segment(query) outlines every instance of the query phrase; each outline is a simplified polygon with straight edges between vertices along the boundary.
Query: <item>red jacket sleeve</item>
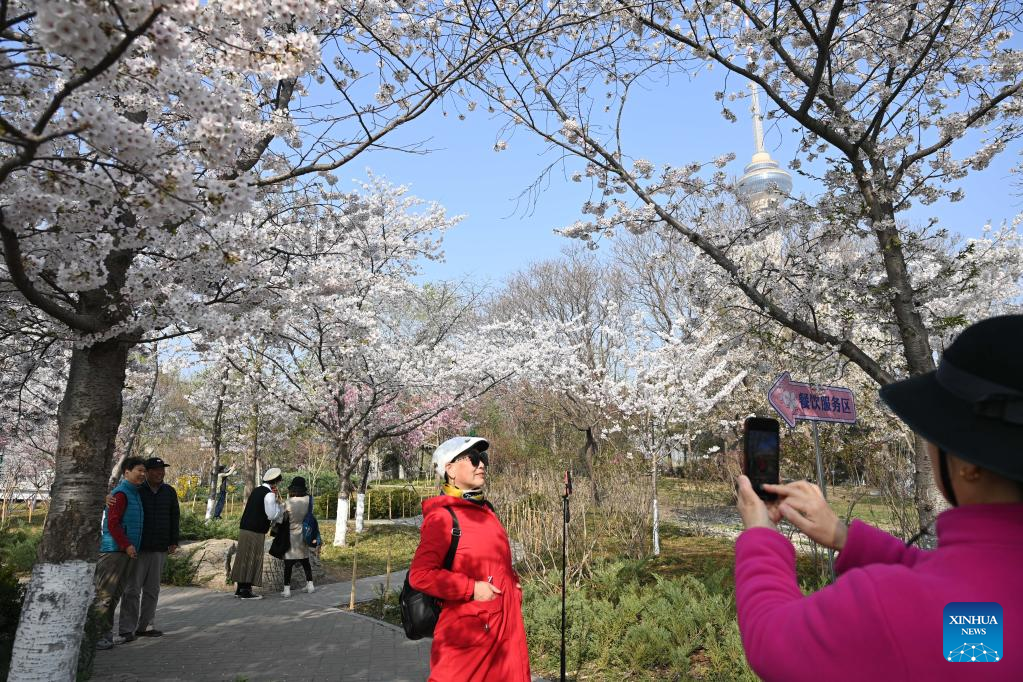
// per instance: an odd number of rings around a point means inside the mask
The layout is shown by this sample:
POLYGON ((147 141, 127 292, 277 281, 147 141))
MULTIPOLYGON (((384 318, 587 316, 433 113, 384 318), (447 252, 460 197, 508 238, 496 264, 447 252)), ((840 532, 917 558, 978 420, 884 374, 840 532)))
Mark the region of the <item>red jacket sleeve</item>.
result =
POLYGON ((113 495, 114 501, 113 506, 108 509, 108 530, 121 551, 125 551, 131 544, 123 528, 122 518, 127 506, 127 500, 126 495, 122 492, 118 492, 113 495))
POLYGON ((842 574, 852 569, 874 564, 900 564, 911 567, 928 555, 927 551, 914 547, 907 547, 903 541, 885 532, 859 520, 853 520, 849 527, 846 542, 835 563, 836 573, 842 574))
POLYGON ((453 524, 450 514, 445 510, 428 514, 424 520, 420 533, 420 540, 409 570, 409 582, 412 588, 446 601, 469 601, 473 596, 475 581, 467 575, 444 569, 443 564, 449 548, 452 537, 451 533, 453 524))

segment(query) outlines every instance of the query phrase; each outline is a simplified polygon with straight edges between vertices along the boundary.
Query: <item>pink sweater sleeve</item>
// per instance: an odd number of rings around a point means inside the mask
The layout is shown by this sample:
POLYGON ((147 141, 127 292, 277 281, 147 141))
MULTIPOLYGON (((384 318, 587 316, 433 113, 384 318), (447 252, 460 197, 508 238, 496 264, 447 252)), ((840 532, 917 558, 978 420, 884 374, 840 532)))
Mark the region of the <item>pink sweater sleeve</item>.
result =
POLYGON ((874 582, 864 571, 854 571, 837 582, 809 596, 803 596, 796 579, 794 547, 782 534, 767 528, 754 528, 743 533, 736 542, 735 571, 737 619, 747 660, 756 674, 766 681, 811 682, 830 680, 909 679, 904 662, 892 659, 890 644, 892 637, 874 582))
POLYGON ((836 573, 842 574, 852 569, 873 564, 900 564, 911 567, 927 555, 927 551, 914 547, 906 547, 904 541, 859 520, 853 520, 849 527, 845 546, 839 554, 835 564, 836 573))

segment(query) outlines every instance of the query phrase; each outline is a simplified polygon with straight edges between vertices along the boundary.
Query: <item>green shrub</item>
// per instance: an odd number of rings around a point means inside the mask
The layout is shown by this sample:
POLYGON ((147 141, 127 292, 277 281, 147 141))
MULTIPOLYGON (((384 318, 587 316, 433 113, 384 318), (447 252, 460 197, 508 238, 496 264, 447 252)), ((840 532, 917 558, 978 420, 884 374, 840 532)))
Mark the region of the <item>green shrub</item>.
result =
MULTIPOLYGON (((390 517, 415 516, 421 513, 421 491, 413 490, 405 481, 399 481, 385 484, 377 483, 370 487, 368 494, 369 506, 367 510, 370 519, 384 519, 389 518, 388 498, 390 497, 390 517)), ((314 512, 318 519, 336 518, 339 481, 336 473, 332 471, 319 473, 314 484, 310 473, 305 471, 284 472, 280 489, 282 497, 286 497, 287 487, 296 476, 304 477, 314 496, 314 512)), ((356 499, 354 492, 350 501, 349 519, 355 519, 356 499)), ((430 495, 434 494, 432 488, 424 493, 430 495)))
POLYGON ((372 600, 356 603, 355 611, 397 626, 401 626, 401 618, 398 592, 393 590, 386 591, 383 585, 377 585, 374 589, 375 595, 372 600))
MULTIPOLYGON (((368 495, 368 513, 370 519, 380 519, 410 517, 418 515, 422 512, 421 503, 422 498, 419 491, 413 490, 408 487, 371 488, 368 495)), ((352 518, 354 518, 355 505, 352 503, 352 518)))
MULTIPOLYGON (((567 663, 576 676, 584 676, 588 679, 644 679, 755 680, 744 659, 735 618, 734 604, 730 593, 710 587, 693 576, 667 579, 647 571, 644 562, 623 562, 598 567, 590 580, 578 589, 570 589, 567 598, 568 627, 566 637, 568 642, 567 663)), ((561 595, 539 580, 524 584, 526 628, 533 665, 539 671, 551 672, 559 667, 561 595)))
POLYGON ((35 562, 38 547, 41 537, 39 533, 30 533, 20 530, 5 532, 0 538, 0 563, 15 573, 25 573, 30 571, 35 562))
POLYGON ((304 471, 293 471, 283 473, 283 480, 279 488, 282 497, 287 497, 286 490, 291 481, 297 476, 301 476, 306 479, 307 484, 314 496, 314 513, 318 519, 328 518, 328 505, 332 516, 336 513, 336 501, 339 488, 337 474, 332 471, 322 472, 318 474, 314 483, 311 473, 304 471))
POLYGON ((198 541, 217 538, 238 539, 238 521, 219 519, 211 519, 208 523, 204 517, 188 512, 182 512, 180 516, 180 539, 198 541))
POLYGON ((190 586, 194 584, 197 567, 191 562, 195 551, 189 552, 183 550, 173 554, 168 554, 161 577, 161 583, 177 586, 190 586))
POLYGON ((9 668, 12 648, 17 627, 24 595, 24 589, 19 583, 14 570, 5 563, 0 563, 0 679, 5 679, 9 668))

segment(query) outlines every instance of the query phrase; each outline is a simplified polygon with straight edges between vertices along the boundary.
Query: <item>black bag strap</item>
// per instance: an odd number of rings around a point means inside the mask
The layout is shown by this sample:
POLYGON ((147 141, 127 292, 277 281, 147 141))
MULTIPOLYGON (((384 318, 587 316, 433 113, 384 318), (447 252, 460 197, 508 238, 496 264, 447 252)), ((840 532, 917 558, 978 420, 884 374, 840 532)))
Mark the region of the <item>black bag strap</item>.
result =
POLYGON ((452 537, 447 554, 445 558, 443 568, 450 571, 451 570, 461 535, 460 527, 457 516, 451 507, 445 507, 452 516, 453 524, 451 533, 452 537))

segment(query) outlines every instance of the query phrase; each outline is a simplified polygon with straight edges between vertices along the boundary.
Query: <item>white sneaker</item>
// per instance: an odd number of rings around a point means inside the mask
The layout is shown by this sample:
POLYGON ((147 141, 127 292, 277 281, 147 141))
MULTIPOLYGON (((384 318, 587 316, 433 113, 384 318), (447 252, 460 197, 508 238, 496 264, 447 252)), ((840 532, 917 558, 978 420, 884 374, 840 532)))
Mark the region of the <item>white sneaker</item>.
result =
POLYGON ((291 595, 291 590, 290 586, 284 586, 283 590, 282 595, 285 598, 289 598, 291 595))
POLYGON ((113 636, 110 640, 113 645, 119 645, 124 643, 129 640, 125 637, 119 634, 113 636))
POLYGON ((305 592, 310 594, 314 592, 315 590, 314 585, 312 581, 307 581, 305 587, 305 592))

